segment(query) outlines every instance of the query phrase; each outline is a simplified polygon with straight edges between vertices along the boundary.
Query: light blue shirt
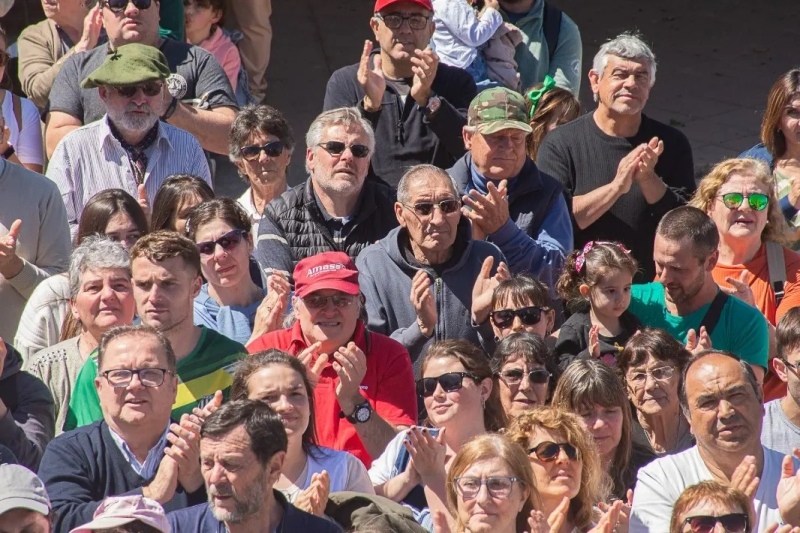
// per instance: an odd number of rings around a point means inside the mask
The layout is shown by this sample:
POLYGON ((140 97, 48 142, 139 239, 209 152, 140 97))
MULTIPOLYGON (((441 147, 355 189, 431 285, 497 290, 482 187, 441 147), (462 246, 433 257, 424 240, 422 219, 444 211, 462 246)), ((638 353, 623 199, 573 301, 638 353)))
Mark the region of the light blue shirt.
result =
POLYGON ((442 63, 460 68, 466 68, 473 63, 477 55, 477 49, 488 41, 503 22, 500 12, 492 8, 486 8, 479 17, 474 9, 464 0, 433 0, 435 30, 432 39, 432 44, 442 63))
POLYGON ((162 436, 156 444, 148 453, 144 463, 140 463, 133 452, 123 438, 119 435, 109 426, 108 428, 112 438, 134 471, 145 479, 149 479, 154 475, 157 470, 161 460, 164 455, 163 451, 166 445, 169 428, 169 423, 167 428, 162 436))

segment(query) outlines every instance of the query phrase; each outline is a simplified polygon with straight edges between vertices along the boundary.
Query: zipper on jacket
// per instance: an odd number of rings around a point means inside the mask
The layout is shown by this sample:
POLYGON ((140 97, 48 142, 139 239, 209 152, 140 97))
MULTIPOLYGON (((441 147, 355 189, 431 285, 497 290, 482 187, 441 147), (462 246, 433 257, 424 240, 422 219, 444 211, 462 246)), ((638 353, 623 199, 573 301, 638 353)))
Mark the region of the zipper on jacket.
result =
POLYGON ((437 276, 434 280, 434 286, 435 302, 437 309, 437 326, 435 330, 435 334, 436 340, 440 340, 444 339, 444 322, 442 319, 442 313, 443 305, 441 305, 442 291, 442 278, 437 276), (442 327, 439 327, 440 323, 442 327))
MULTIPOLYGON (((396 105, 398 112, 398 120, 396 126, 396 142, 400 144, 404 144, 404 129, 403 118, 405 106, 403 101, 398 94, 395 94, 396 101, 396 105)), ((410 98, 410 93, 409 95, 405 98, 410 98)))

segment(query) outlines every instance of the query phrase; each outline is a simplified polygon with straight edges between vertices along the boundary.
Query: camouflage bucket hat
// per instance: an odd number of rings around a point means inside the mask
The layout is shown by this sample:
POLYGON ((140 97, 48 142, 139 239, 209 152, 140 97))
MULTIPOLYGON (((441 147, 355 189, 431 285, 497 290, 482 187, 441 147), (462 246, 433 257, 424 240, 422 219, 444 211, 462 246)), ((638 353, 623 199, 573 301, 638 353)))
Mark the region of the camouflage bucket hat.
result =
POLYGON ((517 129, 529 133, 533 130, 527 121, 527 111, 524 98, 521 94, 506 88, 498 87, 484 90, 475 97, 469 105, 468 114, 468 126, 474 126, 481 134, 491 134, 506 129, 517 129))

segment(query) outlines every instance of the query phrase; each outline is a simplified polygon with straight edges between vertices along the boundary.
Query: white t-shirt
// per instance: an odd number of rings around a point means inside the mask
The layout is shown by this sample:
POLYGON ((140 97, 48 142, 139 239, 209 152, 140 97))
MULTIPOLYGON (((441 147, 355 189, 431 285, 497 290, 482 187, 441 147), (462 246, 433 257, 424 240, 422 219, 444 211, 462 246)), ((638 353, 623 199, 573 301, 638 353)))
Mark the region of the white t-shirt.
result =
MULTIPOLYGON (((696 446, 683 452, 659 458, 639 470, 634 491, 633 505, 629 532, 634 533, 646 532, 655 533, 668 533, 671 516, 674 504, 684 489, 699 482, 714 479, 701 458, 696 446)), ((757 517, 755 531, 763 531, 770 525, 781 520, 777 505, 776 490, 781 474, 781 465, 784 455, 764 447, 764 466, 760 483, 754 498, 754 505, 757 517)), ((794 461, 797 469, 798 462, 794 461)))
POLYGON ((800 445, 800 428, 794 425, 787 417, 781 406, 781 399, 777 399, 765 404, 765 413, 762 426, 761 441, 764 446, 784 454, 792 454, 792 448, 800 445))
POLYGON ((318 446, 315 455, 309 455, 305 468, 294 485, 286 489, 280 489, 290 503, 293 503, 299 493, 310 486, 313 473, 321 473, 324 469, 330 476, 330 492, 350 491, 370 494, 374 494, 374 489, 367 474, 366 468, 362 462, 349 452, 339 451, 324 447, 318 446))
POLYGON ((2 106, 2 114, 10 131, 10 143, 14 148, 17 156, 21 163, 44 165, 43 141, 40 117, 38 110, 32 102, 25 98, 21 98, 21 112, 22 124, 17 124, 16 117, 14 113, 11 93, 6 91, 2 106))

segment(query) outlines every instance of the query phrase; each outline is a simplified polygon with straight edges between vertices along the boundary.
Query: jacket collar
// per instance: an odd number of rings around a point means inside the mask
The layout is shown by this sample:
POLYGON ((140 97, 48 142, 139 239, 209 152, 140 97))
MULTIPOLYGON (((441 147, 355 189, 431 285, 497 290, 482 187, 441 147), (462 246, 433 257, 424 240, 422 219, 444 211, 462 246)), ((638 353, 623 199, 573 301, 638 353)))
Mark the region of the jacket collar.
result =
MULTIPOLYGON (((299 320, 295 320, 290 329, 289 352, 293 354, 298 354, 308 346, 307 342, 303 334, 299 320)), ((356 344, 368 357, 369 354, 370 342, 369 335, 362 320, 358 320, 353 335, 350 340, 356 344)))
MULTIPOLYGON (((510 192, 508 200, 511 203, 518 198, 529 193, 543 189, 543 181, 539 170, 535 163, 528 157, 526 161, 518 175, 513 179, 518 180, 514 188, 510 192)), ((457 161, 448 171, 456 182, 462 194, 466 194, 469 190, 473 189, 471 176, 473 164, 471 154, 472 153, 468 152, 457 161)))

